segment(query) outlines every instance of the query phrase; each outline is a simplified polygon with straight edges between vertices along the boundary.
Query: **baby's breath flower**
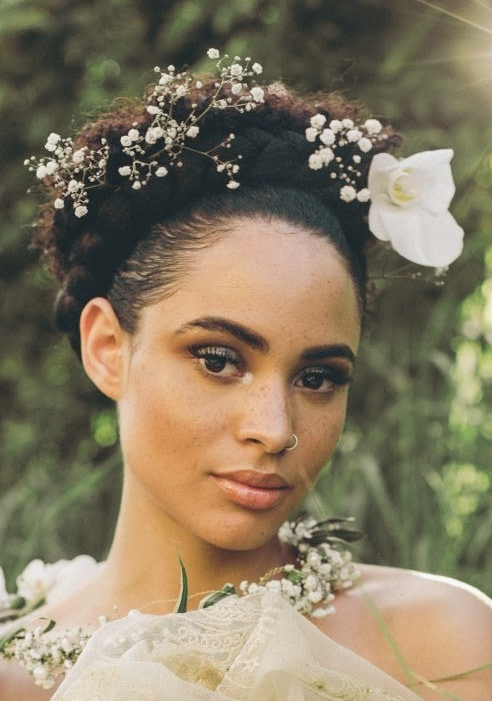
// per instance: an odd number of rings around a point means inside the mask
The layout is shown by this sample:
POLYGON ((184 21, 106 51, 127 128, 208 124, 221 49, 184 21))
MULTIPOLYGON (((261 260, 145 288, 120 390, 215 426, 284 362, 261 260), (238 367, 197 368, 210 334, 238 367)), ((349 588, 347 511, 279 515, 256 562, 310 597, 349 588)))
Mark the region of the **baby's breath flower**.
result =
POLYGON ((376 119, 368 119, 363 123, 366 129, 369 136, 374 136, 380 133, 382 129, 382 124, 376 119))
POLYGON ((362 132, 358 129, 349 129, 346 133, 346 137, 349 142, 357 142, 362 136, 362 132))
POLYGON ((328 129, 323 129, 319 137, 321 142, 326 145, 329 146, 333 145, 336 139, 335 133, 332 129, 326 128, 328 129))
POLYGON ((340 193, 340 197, 343 201, 348 203, 352 201, 356 198, 357 194, 355 188, 350 185, 346 185, 341 188, 340 193))
POLYGON ((318 135, 318 129, 314 127, 307 127, 305 131, 305 136, 307 141, 310 142, 315 142, 316 139, 318 135))
POLYGON ((309 167, 313 170, 318 170, 322 168, 323 166, 323 161, 321 157, 318 152, 311 154, 308 161, 309 167))
POLYGON ((358 142, 358 146, 361 151, 365 152, 369 152, 372 148, 372 143, 370 139, 366 137, 362 137, 358 142))
POLYGON ((263 69, 262 65, 257 62, 254 62, 252 66, 252 71, 257 74, 261 74, 263 70, 263 69))
POLYGON ((242 76, 243 72, 243 67, 238 63, 233 63, 230 67, 230 75, 234 77, 238 77, 242 76))
POLYGON ((219 51, 217 49, 211 48, 209 50, 208 48, 207 54, 210 59, 218 59, 220 55, 219 51))
POLYGON ((310 118, 310 123, 312 127, 316 128, 317 131, 323 128, 323 127, 326 122, 326 116, 319 113, 318 113, 310 118))
POLYGON ((264 90, 260 87, 253 87, 251 90, 251 94, 253 98, 256 102, 260 103, 264 102, 264 90))
POLYGON ((335 158, 333 150, 329 147, 325 147, 319 149, 318 153, 321 159, 323 166, 327 165, 335 158))
POLYGON ((123 166, 119 168, 118 171, 121 176, 130 176, 132 171, 130 166, 123 166))
POLYGON ((199 132, 199 127, 194 125, 190 127, 189 128, 186 133, 186 136, 190 138, 196 138, 199 132))
POLYGON ((357 192, 357 200, 361 202, 368 202, 370 199, 370 192, 368 188, 364 188, 357 192))
POLYGON ((77 218, 80 218, 86 215, 88 211, 87 207, 83 205, 80 205, 75 208, 74 213, 77 218))
POLYGON ((73 162, 79 164, 83 162, 85 158, 85 153, 84 149, 79 149, 73 153, 72 158, 73 162))
POLYGON ((162 166, 156 169, 155 175, 158 177, 164 177, 168 174, 168 170, 164 167, 162 166))

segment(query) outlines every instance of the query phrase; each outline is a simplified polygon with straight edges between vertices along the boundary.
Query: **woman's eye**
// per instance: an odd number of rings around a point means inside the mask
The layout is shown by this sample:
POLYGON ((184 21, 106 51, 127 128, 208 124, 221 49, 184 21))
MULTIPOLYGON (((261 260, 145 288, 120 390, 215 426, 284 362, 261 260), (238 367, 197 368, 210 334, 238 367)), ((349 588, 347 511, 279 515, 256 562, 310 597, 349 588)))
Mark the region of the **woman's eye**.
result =
POLYGON ((337 387, 346 385, 351 379, 347 372, 339 368, 323 367, 312 367, 302 371, 296 380, 296 385, 309 390, 324 393, 328 393, 334 391, 337 387))
POLYGON ((221 377, 234 377, 241 374, 240 365, 241 367, 241 361, 238 355, 230 349, 222 347, 207 346, 205 347, 194 347, 190 349, 191 354, 198 360, 200 369, 208 374, 217 375, 221 377))

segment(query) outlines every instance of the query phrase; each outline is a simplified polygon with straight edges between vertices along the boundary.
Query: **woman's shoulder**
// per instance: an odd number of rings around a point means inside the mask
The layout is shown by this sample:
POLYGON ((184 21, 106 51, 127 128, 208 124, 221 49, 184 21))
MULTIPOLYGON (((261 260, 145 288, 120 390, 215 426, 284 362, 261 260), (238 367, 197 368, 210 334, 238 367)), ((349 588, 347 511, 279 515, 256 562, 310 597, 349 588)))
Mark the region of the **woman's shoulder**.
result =
MULTIPOLYGON (((482 635, 482 643, 488 641, 492 645, 492 600, 476 588, 452 578, 397 568, 363 565, 362 570, 362 579, 359 594, 371 609, 371 603, 376 611, 380 611, 392 625, 406 627, 411 626, 415 627, 415 616, 421 624, 424 620, 427 624, 421 627, 421 634, 430 636, 434 632, 451 634, 455 630, 462 636, 464 630, 472 626, 476 636, 482 635)), ((492 646, 489 654, 492 659, 492 646)))
MULTIPOLYGON (((449 689, 458 696, 462 693, 467 701, 491 699, 492 675, 492 601, 476 588, 450 578, 397 568, 361 565, 361 584, 354 588, 347 599, 358 611, 371 643, 373 660, 395 676, 409 677, 404 668, 422 679, 433 680, 465 675, 462 679, 449 682, 449 689), (488 665, 489 669, 470 675, 466 673, 488 665)), ((427 689, 423 698, 435 698, 427 689)))

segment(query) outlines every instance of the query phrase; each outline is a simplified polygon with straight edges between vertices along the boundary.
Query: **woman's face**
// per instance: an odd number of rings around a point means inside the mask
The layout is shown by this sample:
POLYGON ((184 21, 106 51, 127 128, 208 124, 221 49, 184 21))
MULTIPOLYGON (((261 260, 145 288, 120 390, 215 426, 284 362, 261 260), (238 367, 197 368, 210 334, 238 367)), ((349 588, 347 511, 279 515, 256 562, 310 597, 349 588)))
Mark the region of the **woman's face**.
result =
POLYGON ((192 254, 191 267, 179 281, 175 294, 143 309, 137 333, 128 342, 126 363, 118 396, 121 438, 127 472, 166 522, 220 548, 240 550, 249 549, 263 545, 301 501, 336 446, 345 417, 348 383, 352 373, 359 338, 360 322, 354 285, 338 252, 325 240, 282 222, 253 221, 237 219, 222 239, 192 254), (295 450, 285 450, 294 443, 293 433, 299 438, 295 450))

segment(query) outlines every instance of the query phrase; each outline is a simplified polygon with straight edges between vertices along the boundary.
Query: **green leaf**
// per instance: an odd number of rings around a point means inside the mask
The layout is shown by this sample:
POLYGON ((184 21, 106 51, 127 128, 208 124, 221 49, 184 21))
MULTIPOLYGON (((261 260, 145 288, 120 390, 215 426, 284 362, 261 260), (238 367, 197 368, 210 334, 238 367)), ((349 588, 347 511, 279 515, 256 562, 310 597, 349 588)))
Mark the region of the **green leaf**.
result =
POLYGON ((41 632, 46 633, 50 631, 55 627, 56 623, 54 620, 45 618, 40 619, 48 621, 46 627, 42 630, 44 631, 41 632))
POLYGON ((178 552, 178 558, 180 566, 181 574, 181 582, 180 593, 178 601, 174 610, 175 613, 185 613, 187 610, 188 588, 188 583, 186 571, 182 560, 178 552))
POLYGON ((294 584, 298 584, 302 582, 304 577, 302 573, 299 570, 295 569, 291 571, 287 574, 287 579, 294 584))
POLYGON ((0 652, 3 652, 6 646, 15 639, 19 637, 24 637, 23 635, 27 630, 23 627, 11 632, 0 638, 0 652))
POLYGON ((224 598, 233 595, 237 594, 234 585, 226 583, 221 590, 217 591, 206 597, 199 603, 199 608, 206 608, 211 606, 215 604, 224 598))

